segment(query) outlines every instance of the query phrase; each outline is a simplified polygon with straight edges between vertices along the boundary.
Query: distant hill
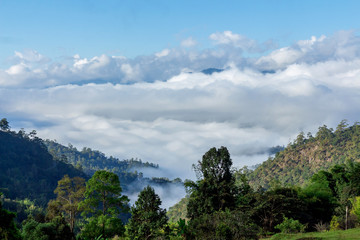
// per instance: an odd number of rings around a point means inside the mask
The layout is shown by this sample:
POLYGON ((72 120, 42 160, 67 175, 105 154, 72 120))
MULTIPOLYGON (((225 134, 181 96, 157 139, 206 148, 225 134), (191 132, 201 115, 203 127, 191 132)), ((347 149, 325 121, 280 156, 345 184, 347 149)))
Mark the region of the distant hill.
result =
POLYGON ((159 165, 153 163, 145 162, 139 159, 121 160, 112 156, 108 157, 103 153, 97 150, 93 150, 90 148, 85 147, 80 151, 70 144, 67 147, 60 144, 55 141, 47 140, 44 143, 48 149, 48 150, 55 158, 67 163, 70 163, 78 169, 83 171, 90 176, 94 174, 95 171, 100 170, 107 170, 115 173, 118 175, 124 192, 131 193, 140 191, 149 184, 162 186, 170 184, 182 184, 181 179, 177 178, 173 180, 163 177, 154 177, 150 178, 144 177, 141 171, 147 168, 155 170, 159 169, 159 165))
POLYGON ((210 75, 214 73, 218 73, 224 71, 224 69, 212 68, 209 68, 205 69, 201 71, 203 74, 210 75))
POLYGON ((250 184, 256 188, 261 186, 267 188, 273 183, 279 183, 285 185, 301 185, 310 179, 312 175, 322 169, 325 170, 336 164, 340 164, 344 163, 348 160, 356 161, 360 161, 360 124, 356 123, 351 126, 344 120, 337 126, 336 130, 329 128, 325 125, 319 128, 314 137, 310 132, 306 135, 302 132, 298 135, 294 142, 289 144, 285 149, 279 152, 273 157, 269 157, 269 159, 258 166, 254 171, 245 169, 245 172, 249 178, 250 184))
POLYGON ((167 215, 169 219, 170 222, 176 223, 180 218, 188 220, 186 216, 187 214, 187 205, 189 201, 189 197, 187 196, 186 196, 183 198, 177 203, 174 206, 170 207, 168 211, 167 210, 167 215))
POLYGON ((71 165, 53 158, 40 138, 36 137, 34 133, 28 135, 22 130, 17 133, 8 131, 0 131, 0 191, 4 193, 6 197, 14 199, 17 198, 21 199, 28 198, 36 201, 40 205, 44 205, 51 199, 55 197, 53 192, 56 187, 59 180, 66 174, 72 177, 78 176, 88 178, 85 173, 71 165))

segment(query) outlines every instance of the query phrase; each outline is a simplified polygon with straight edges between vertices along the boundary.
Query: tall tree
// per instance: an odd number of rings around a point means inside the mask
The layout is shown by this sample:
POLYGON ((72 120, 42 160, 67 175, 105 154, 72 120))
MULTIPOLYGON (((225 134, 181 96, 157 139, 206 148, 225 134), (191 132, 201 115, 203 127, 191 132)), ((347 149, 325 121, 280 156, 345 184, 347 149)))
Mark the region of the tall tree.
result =
MULTIPOLYGON (((84 198, 85 188, 85 179, 78 177, 71 178, 66 174, 62 179, 58 181, 58 185, 54 192, 57 196, 56 200, 58 206, 63 213, 66 220, 68 222, 72 233, 74 233, 74 229, 75 225, 76 217, 80 211, 79 204, 84 198)), ((52 206, 53 203, 48 206, 52 206)))
POLYGON ((84 208, 83 216, 91 216, 87 219, 88 223, 83 231, 84 237, 92 238, 97 237, 100 235, 105 238, 114 236, 115 235, 123 235, 124 231, 124 227, 121 220, 117 216, 122 212, 127 211, 127 205, 129 201, 128 197, 121 194, 122 190, 118 176, 115 174, 104 170, 96 171, 93 176, 86 184, 85 199, 79 206, 84 208))
POLYGON ((159 230, 164 228, 167 222, 166 210, 161 208, 160 209, 161 201, 159 197, 155 192, 154 189, 149 186, 148 185, 145 189, 139 193, 138 199, 135 203, 131 210, 132 217, 129 221, 128 226, 128 234, 131 239, 152 239, 156 238, 159 234, 159 230))
POLYGON ((10 130, 9 122, 8 122, 6 118, 2 118, 0 121, 0 128, 2 131, 6 131, 10 130))
POLYGON ((226 147, 222 147, 218 149, 212 148, 202 156, 202 160, 195 166, 193 166, 197 174, 199 179, 197 182, 187 181, 185 184, 190 193, 190 197, 188 205, 188 217, 192 219, 203 214, 209 214, 216 211, 228 209, 233 209, 235 206, 235 196, 236 192, 235 179, 232 170, 231 171, 232 162, 230 155, 226 147))

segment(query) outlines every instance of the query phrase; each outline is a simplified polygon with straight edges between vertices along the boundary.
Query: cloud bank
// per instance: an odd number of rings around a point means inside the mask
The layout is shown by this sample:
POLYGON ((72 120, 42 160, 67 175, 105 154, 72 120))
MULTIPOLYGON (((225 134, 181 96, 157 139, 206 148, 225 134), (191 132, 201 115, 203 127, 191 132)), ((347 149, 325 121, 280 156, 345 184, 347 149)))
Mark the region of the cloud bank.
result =
POLYGON ((178 48, 165 49, 152 55, 129 59, 125 57, 104 55, 86 58, 76 55, 55 61, 34 50, 17 51, 9 60, 12 65, 5 69, 0 69, 0 110, 3 116, 8 118, 13 128, 36 129, 40 137, 54 139, 63 144, 71 143, 77 147, 87 146, 122 159, 134 157, 159 164, 167 178, 195 178, 191 167, 210 147, 228 146, 235 166, 254 165, 267 159, 267 148, 278 145, 285 145, 301 131, 315 131, 323 124, 333 127, 343 119, 348 119, 350 123, 359 120, 360 112, 358 105, 360 101, 360 38, 353 32, 339 32, 331 36, 321 36, 299 41, 290 46, 279 48, 271 41, 261 43, 230 31, 212 34, 208 37, 215 42, 212 48, 200 50, 195 47, 200 43, 190 37, 182 41, 178 48), (223 70, 208 74, 201 73, 206 68, 215 68, 223 70))

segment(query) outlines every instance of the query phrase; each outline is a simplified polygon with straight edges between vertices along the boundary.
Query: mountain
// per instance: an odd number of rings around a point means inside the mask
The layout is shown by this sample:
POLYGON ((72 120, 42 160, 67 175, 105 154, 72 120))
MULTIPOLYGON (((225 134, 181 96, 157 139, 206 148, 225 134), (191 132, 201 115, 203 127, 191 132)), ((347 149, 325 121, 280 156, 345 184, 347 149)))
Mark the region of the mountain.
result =
POLYGON ((170 222, 176 223, 180 218, 183 219, 189 220, 186 215, 187 215, 187 205, 189 201, 189 196, 187 196, 183 198, 177 203, 168 209, 167 214, 168 217, 170 222))
POLYGON ((214 73, 218 73, 224 71, 224 69, 210 68, 206 68, 208 69, 205 69, 201 71, 203 74, 210 75, 214 73))
POLYGON ((88 178, 86 174, 72 166, 56 159, 48 152, 46 147, 41 139, 35 136, 34 132, 27 134, 21 129, 18 133, 9 131, 0 131, 0 191, 4 193, 7 198, 15 199, 15 198, 36 200, 38 204, 44 206, 51 199, 55 197, 53 192, 56 187, 59 180, 67 173, 70 177, 80 176, 78 177, 88 178))
POLYGON ((72 164, 73 166, 91 176, 98 170, 107 170, 113 172, 119 176, 120 182, 124 192, 130 194, 141 191, 146 185, 169 186, 173 184, 182 185, 181 179, 177 178, 173 180, 163 177, 144 177, 142 171, 146 169, 155 171, 159 169, 159 165, 153 163, 145 162, 139 159, 135 159, 121 160, 112 156, 108 157, 103 153, 97 150, 93 150, 90 148, 85 147, 80 151, 70 144, 67 147, 60 144, 55 141, 47 140, 44 142, 50 154, 52 154, 54 158, 59 159, 64 162, 72 164))
POLYGON ((261 187, 268 188, 272 183, 276 184, 279 183, 285 185, 302 185, 312 177, 312 175, 320 170, 325 170, 330 168, 336 164, 342 164, 349 160, 356 161, 360 161, 360 124, 357 122, 350 126, 344 119, 337 127, 335 131, 325 125, 319 128, 315 136, 310 133, 305 137, 303 131, 298 135, 294 142, 290 143, 285 149, 275 154, 275 157, 269 157, 269 159, 261 164, 253 171, 245 168, 243 171, 247 176, 251 185, 256 188, 261 187))

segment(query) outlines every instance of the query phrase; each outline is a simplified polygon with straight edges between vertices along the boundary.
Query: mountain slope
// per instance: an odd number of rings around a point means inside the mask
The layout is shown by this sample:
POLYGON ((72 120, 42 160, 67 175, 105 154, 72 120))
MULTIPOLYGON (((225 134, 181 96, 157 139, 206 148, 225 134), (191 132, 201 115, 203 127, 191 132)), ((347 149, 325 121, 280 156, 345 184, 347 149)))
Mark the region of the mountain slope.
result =
POLYGON ((345 163, 347 160, 356 161, 360 161, 360 126, 358 122, 350 127, 344 119, 338 126, 335 131, 331 128, 327 128, 326 124, 319 128, 314 138, 309 132, 306 138, 303 132, 299 134, 294 142, 289 144, 284 150, 277 153, 274 158, 270 158, 253 171, 246 171, 251 185, 255 187, 263 187, 268 188, 272 182, 287 185, 301 185, 311 178, 313 174, 322 169, 329 169, 332 165, 345 163))
POLYGON ((22 199, 27 198, 34 200, 36 199, 38 204, 45 205, 50 199, 55 197, 53 192, 57 185, 57 183, 66 173, 71 177, 79 176, 87 179, 86 174, 70 165, 60 161, 55 160, 48 152, 41 139, 33 135, 27 134, 22 130, 18 133, 7 131, 0 131, 0 191, 4 193, 8 197, 13 199, 18 198, 22 199))
POLYGON ((70 144, 68 147, 62 145, 54 141, 47 140, 44 142, 47 147, 49 152, 57 159, 61 159, 61 161, 67 162, 80 169, 90 176, 94 174, 95 171, 100 170, 108 170, 118 175, 124 192, 128 194, 132 194, 140 192, 145 187, 148 185, 164 187, 169 187, 182 186, 182 181, 178 177, 173 180, 163 177, 151 177, 153 178, 144 177, 142 171, 146 169, 155 172, 159 169, 159 165, 147 162, 143 162, 138 159, 120 160, 112 156, 108 157, 103 153, 99 151, 84 147, 81 151, 78 150, 70 144))

